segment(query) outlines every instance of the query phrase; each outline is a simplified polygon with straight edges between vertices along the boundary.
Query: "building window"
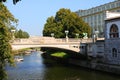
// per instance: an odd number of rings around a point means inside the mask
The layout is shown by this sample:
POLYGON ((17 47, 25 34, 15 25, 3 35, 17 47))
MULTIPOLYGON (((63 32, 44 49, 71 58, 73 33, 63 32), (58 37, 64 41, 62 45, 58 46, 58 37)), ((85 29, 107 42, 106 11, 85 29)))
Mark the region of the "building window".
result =
POLYGON ((110 38, 118 38, 119 37, 119 33, 118 30, 119 32, 117 25, 116 24, 112 24, 111 28, 110 29, 110 38))
POLYGON ((113 48, 112 51, 112 57, 117 57, 117 49, 113 48))

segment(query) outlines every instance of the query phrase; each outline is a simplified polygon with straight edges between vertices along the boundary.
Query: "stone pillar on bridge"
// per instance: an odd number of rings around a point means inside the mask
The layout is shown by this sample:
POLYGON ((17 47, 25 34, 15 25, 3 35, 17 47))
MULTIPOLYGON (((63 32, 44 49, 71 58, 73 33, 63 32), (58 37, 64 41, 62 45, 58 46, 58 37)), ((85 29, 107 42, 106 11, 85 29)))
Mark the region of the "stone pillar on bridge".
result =
POLYGON ((69 40, 67 36, 66 38, 66 42, 69 42, 69 40))
POLYGON ((65 30, 66 38, 66 42, 68 42, 68 35, 69 31, 67 30, 65 30))

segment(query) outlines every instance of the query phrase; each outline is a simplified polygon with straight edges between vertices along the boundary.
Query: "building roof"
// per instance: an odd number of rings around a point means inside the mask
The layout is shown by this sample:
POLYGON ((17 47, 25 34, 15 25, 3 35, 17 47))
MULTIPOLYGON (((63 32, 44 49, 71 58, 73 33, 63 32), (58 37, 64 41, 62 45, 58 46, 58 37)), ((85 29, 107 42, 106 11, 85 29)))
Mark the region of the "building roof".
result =
POLYGON ((105 20, 108 20, 120 18, 120 12, 112 12, 106 11, 106 16, 105 20))
POLYGON ((85 16, 91 14, 98 13, 99 12, 103 12, 107 10, 110 10, 114 8, 120 8, 120 5, 119 5, 112 7, 108 8, 104 7, 109 5, 110 7, 112 4, 116 4, 116 2, 119 2, 120 4, 120 0, 117 0, 107 3, 94 7, 87 9, 83 10, 79 10, 74 13, 76 13, 80 15, 81 16, 85 16))

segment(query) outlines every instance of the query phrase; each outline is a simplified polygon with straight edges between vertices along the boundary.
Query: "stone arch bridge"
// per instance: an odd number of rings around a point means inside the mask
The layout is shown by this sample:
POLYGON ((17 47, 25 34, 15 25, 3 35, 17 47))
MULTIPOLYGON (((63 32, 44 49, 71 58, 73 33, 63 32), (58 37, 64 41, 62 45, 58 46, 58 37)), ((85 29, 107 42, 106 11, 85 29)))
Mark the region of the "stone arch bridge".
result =
POLYGON ((46 47, 57 48, 73 51, 78 53, 79 51, 80 53, 80 47, 79 49, 80 45, 80 42, 84 43, 93 41, 90 39, 71 39, 73 38, 65 39, 67 38, 58 39, 51 37, 31 37, 27 39, 15 39, 12 44, 12 48, 13 50, 17 50, 25 48, 29 48, 40 47, 46 47))

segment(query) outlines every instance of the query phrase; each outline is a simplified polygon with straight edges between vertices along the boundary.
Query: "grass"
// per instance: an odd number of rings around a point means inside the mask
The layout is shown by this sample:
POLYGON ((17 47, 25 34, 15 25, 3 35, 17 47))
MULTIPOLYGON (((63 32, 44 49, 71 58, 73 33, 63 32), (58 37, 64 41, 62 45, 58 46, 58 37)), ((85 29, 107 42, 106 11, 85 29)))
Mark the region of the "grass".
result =
POLYGON ((63 52, 57 52, 50 55, 53 56, 62 58, 66 56, 67 54, 63 52))

